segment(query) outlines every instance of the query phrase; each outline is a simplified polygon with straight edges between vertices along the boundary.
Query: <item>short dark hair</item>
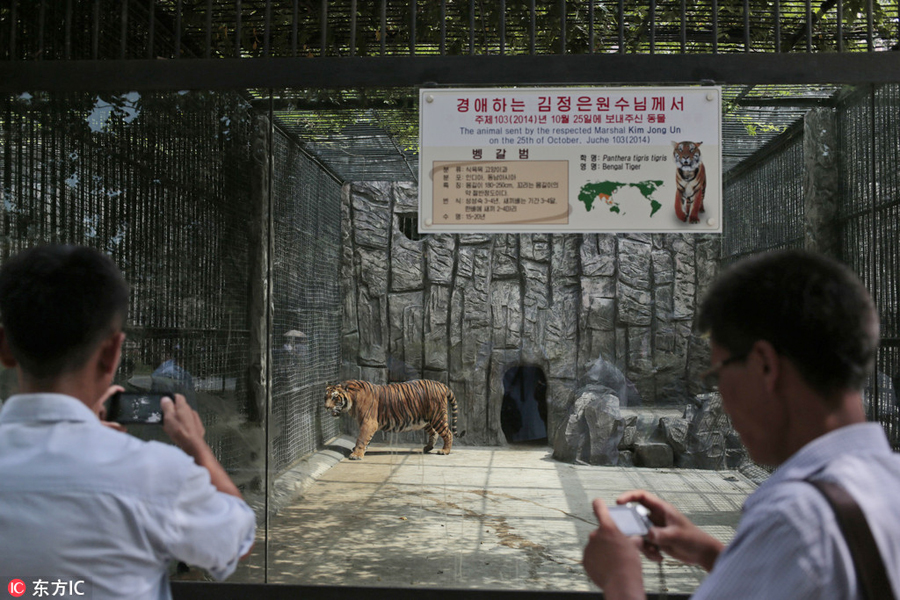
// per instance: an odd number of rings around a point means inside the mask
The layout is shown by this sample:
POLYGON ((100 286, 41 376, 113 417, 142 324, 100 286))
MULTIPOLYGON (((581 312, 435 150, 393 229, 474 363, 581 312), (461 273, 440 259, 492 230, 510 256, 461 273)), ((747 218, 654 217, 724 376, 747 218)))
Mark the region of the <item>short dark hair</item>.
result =
POLYGON ((848 267, 823 255, 803 250, 783 250, 763 253, 738 262, 723 272, 709 290, 698 314, 698 330, 709 334, 714 342, 736 355, 748 353, 757 340, 766 340, 781 354, 789 358, 809 385, 827 398, 842 390, 861 390, 873 367, 879 342, 878 317, 872 298, 862 283, 848 267))
POLYGON ((39 380, 51 380, 62 374, 81 368, 103 338, 124 325, 129 301, 129 288, 117 266, 109 257, 91 248, 67 245, 44 245, 26 250, 9 259, 0 270, 0 316, 11 351, 24 372, 39 380))

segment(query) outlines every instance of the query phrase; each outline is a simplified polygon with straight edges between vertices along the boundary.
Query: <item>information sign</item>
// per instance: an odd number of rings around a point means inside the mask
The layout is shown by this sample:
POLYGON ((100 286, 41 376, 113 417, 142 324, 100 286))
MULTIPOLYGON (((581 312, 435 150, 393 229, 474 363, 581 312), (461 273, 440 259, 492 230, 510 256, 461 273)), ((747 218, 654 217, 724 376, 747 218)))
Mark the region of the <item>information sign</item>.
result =
POLYGON ((612 232, 721 232, 721 91, 719 87, 638 88, 423 89, 420 93, 420 144, 419 229, 421 233, 612 232))

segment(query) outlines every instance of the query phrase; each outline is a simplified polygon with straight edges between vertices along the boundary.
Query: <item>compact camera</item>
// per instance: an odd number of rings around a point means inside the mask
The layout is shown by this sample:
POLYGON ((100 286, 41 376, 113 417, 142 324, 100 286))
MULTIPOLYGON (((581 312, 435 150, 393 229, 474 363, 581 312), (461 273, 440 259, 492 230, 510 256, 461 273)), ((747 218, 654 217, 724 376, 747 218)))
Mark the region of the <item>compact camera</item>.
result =
POLYGON ((165 397, 174 398, 171 394, 160 393, 132 392, 118 392, 109 398, 105 405, 106 413, 106 420, 123 424, 163 424, 163 413, 161 407, 161 399, 165 397))
POLYGON ((632 502, 622 505, 609 507, 609 512, 621 532, 627 536, 635 536, 633 535, 645 536, 653 525, 649 518, 650 510, 641 504, 632 502))

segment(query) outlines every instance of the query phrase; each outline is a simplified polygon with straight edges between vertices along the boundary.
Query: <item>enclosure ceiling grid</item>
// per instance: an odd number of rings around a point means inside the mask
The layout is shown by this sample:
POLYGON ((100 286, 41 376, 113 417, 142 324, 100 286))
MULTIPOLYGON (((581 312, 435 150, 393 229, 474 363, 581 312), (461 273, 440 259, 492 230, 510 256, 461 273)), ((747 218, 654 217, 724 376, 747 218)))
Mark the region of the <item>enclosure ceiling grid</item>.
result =
POLYGON ((898 8, 892 3, 874 3, 859 12, 845 11, 839 26, 833 4, 777 3, 772 10, 750 10, 750 6, 705 0, 671 7, 664 4, 628 7, 618 0, 570 0, 551 4, 509 0, 500 4, 468 1, 302 2, 260 0, 155 0, 151 1, 77 0, 71 3, 12 1, 5 14, 16 17, 18 29, 14 32, 0 31, 0 48, 17 59, 148 58, 365 55, 406 54, 526 54, 594 52, 733 52, 893 48, 896 42, 895 19, 898 8))

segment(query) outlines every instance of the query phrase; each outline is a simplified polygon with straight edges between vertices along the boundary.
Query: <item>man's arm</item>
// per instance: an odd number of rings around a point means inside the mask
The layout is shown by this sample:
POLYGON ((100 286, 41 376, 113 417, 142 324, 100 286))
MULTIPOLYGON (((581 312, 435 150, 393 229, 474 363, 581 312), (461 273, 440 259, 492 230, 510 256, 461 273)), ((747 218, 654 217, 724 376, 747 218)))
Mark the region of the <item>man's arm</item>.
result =
POLYGON ((590 536, 583 555, 583 565, 587 574, 604 592, 604 597, 610 600, 642 600, 646 597, 643 585, 641 559, 635 541, 623 535, 616 525, 602 500, 596 499, 593 503, 593 509, 598 521, 598 527, 590 536))
MULTIPOLYGON (((205 429, 198 414, 187 402, 182 394, 173 394, 176 401, 172 402, 168 397, 162 398, 161 405, 164 414, 163 423, 163 429, 177 446, 194 459, 196 464, 204 468, 209 472, 212 485, 220 492, 243 499, 242 495, 225 470, 216 458, 212 450, 205 440, 205 429)), ((242 560, 248 557, 252 551, 252 546, 239 558, 242 560)))
POLYGON ((205 429, 198 413, 190 406, 181 394, 173 394, 176 401, 172 402, 168 397, 162 399, 161 406, 164 414, 163 423, 163 429, 177 446, 194 459, 195 463, 208 471, 213 485, 219 491, 242 499, 241 493, 216 458, 212 450, 205 441, 205 429))

